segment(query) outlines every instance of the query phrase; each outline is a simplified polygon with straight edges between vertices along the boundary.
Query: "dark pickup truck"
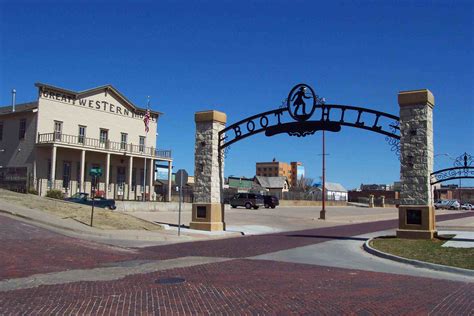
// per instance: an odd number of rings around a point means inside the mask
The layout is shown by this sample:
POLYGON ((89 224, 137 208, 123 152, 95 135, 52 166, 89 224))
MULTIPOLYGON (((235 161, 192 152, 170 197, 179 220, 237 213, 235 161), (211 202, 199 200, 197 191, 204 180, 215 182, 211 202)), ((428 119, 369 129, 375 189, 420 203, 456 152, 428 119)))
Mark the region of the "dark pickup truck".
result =
MULTIPOLYGON (((67 201, 88 205, 92 205, 93 200, 89 198, 89 194, 87 193, 77 193, 75 194, 69 198, 64 199, 67 201)), ((97 207, 106 208, 111 210, 115 210, 116 209, 115 200, 111 199, 107 199, 100 197, 96 197, 94 200, 94 206, 97 207)))

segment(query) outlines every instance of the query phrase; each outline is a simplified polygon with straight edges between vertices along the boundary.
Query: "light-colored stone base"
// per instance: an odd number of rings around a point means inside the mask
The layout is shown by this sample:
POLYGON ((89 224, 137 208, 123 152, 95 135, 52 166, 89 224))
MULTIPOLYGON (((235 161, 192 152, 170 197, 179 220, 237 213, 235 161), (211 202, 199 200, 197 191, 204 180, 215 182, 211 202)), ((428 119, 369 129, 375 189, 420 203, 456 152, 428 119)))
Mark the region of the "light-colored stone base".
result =
MULTIPOLYGON (((322 206, 322 202, 320 201, 316 201, 296 200, 279 200, 279 206, 322 206)), ((347 206, 347 201, 325 201, 325 205, 328 206, 347 206)))
POLYGON ((399 228, 397 231, 397 237, 401 238, 424 239, 430 239, 434 238, 437 234, 435 224, 435 217, 434 210, 432 206, 417 205, 403 205, 399 207, 399 228), (421 216, 421 221, 419 224, 409 223, 409 220, 407 214, 410 211, 419 211, 421 216))
POLYGON ((199 223, 201 222, 191 222, 190 224, 190 228, 193 229, 197 230, 210 231, 224 231, 225 225, 223 222, 199 223))
POLYGON ((432 239, 436 237, 437 235, 437 231, 431 230, 404 230, 400 229, 398 230, 397 231, 397 236, 398 238, 411 239, 432 239))
POLYGON ((218 203, 194 203, 192 207, 192 220, 190 224, 190 228, 193 229, 209 231, 221 231, 225 230, 224 213, 224 204, 218 203), (204 215, 202 214, 198 214, 198 210, 205 213, 205 217, 200 217, 197 215, 204 215))

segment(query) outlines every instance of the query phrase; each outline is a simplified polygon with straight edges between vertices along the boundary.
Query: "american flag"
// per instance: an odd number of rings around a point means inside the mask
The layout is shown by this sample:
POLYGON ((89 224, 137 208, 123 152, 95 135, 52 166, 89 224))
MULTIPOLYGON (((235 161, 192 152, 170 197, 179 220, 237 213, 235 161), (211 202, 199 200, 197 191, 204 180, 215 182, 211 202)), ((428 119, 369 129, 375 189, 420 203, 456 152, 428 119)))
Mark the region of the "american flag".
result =
POLYGON ((149 123, 151 115, 150 116, 150 111, 148 108, 145 115, 143 122, 144 120, 145 128, 145 132, 148 133, 149 131, 149 123))

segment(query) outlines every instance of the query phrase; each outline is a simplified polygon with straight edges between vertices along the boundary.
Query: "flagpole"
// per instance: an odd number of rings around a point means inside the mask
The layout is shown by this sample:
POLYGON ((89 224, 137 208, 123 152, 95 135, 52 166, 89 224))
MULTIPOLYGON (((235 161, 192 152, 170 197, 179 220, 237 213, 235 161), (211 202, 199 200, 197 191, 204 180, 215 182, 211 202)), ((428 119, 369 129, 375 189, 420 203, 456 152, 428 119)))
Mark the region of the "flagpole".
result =
MULTIPOLYGON (((142 200, 145 201, 146 201, 146 172, 147 168, 146 149, 146 144, 148 132, 148 130, 147 126, 148 122, 146 123, 145 124, 145 133, 146 131, 144 142, 144 147, 143 149, 145 157, 144 160, 144 171, 143 190, 143 195, 142 200)), ((147 110, 145 114, 145 116, 146 116, 149 110, 150 98, 150 96, 147 96, 147 110)), ((151 182, 150 185, 151 187, 151 182)))

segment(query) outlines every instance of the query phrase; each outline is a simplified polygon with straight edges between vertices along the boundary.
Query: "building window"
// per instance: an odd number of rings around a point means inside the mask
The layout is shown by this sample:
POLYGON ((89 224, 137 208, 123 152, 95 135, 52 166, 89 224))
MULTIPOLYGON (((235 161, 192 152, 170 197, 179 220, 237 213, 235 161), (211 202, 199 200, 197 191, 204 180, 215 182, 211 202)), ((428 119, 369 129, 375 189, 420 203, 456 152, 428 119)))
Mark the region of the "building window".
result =
POLYGON ((0 141, 4 140, 3 139, 3 122, 0 122, 0 141))
POLYGON ((84 144, 85 140, 86 132, 86 126, 79 125, 79 126, 78 143, 83 144, 84 144))
POLYGON ((108 130, 106 129, 100 129, 100 143, 105 144, 107 142, 108 138, 108 130))
POLYGON ((60 141, 61 140, 62 128, 62 122, 60 121, 54 121, 54 138, 56 141, 60 141))
POLYGON ((121 143, 120 147, 122 150, 126 150, 127 142, 128 134, 126 133, 121 133, 121 143))
POLYGON ((140 136, 139 139, 139 150, 140 152, 144 152, 145 144, 145 138, 144 136, 140 136))
POLYGON ((19 139, 21 140, 25 138, 26 128, 26 119, 20 119, 19 132, 19 139))

